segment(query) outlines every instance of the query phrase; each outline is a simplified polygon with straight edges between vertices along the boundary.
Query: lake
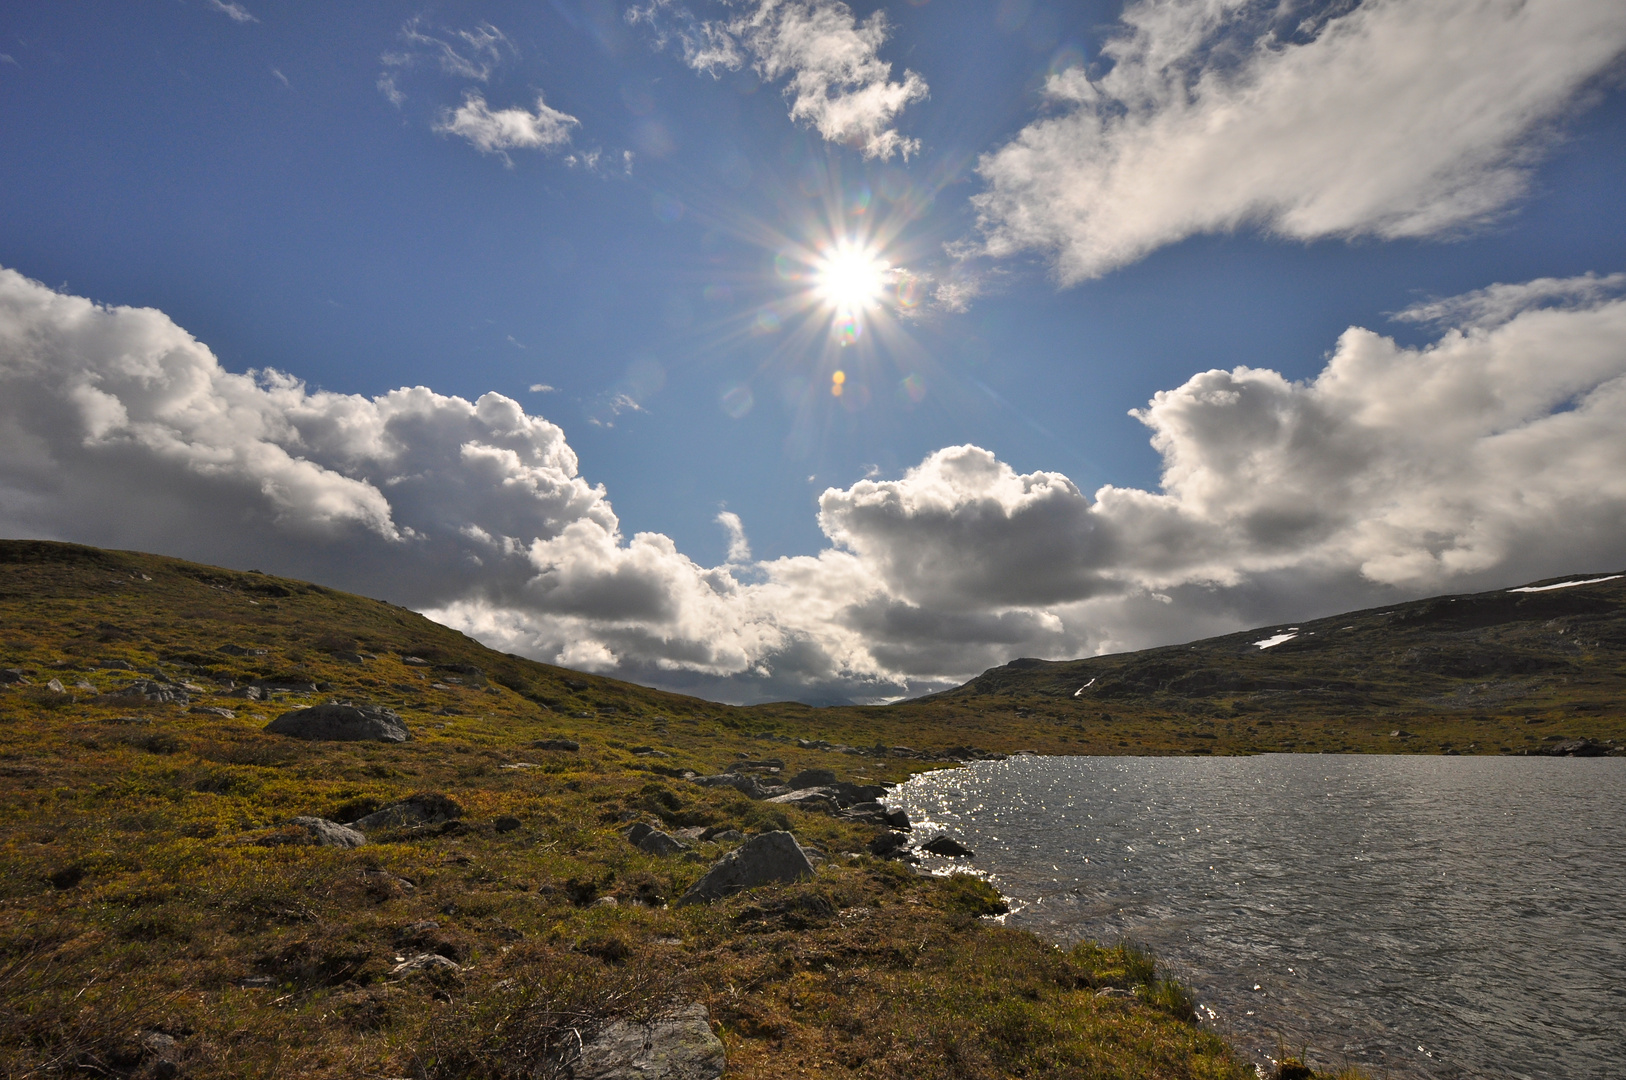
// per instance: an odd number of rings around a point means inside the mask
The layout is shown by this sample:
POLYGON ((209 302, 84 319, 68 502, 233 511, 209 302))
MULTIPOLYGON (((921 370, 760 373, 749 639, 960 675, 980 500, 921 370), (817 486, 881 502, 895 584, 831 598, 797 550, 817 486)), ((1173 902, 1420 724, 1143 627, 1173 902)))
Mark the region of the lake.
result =
POLYGON ((1353 1064, 1380 1078, 1626 1078, 1626 760, 1273 754, 1248 757, 1019 757, 926 774, 893 791, 890 801, 908 810, 919 836, 945 830, 976 852, 971 860, 927 860, 937 870, 958 861, 986 873, 1014 903, 1009 922, 1059 941, 1130 939, 1150 947, 1197 995, 1203 1020, 1262 1063, 1284 1045, 1323 1067, 1353 1064))

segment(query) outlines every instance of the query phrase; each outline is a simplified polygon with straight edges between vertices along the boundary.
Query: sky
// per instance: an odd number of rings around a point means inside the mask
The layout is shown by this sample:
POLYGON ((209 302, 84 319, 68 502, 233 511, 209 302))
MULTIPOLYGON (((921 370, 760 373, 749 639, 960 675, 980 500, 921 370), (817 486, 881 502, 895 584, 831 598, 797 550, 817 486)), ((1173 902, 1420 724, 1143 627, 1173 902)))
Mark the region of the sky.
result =
POLYGON ((250 0, 69 0, 0 6, 0 534, 131 548, 306 578, 410 606, 504 651, 723 700, 881 701, 945 688, 1018 656, 1064 658, 1139 648, 1411 598, 1626 567, 1626 7, 1612 0, 1134 0, 1130 3, 914 0, 587 0, 341 5, 250 0))

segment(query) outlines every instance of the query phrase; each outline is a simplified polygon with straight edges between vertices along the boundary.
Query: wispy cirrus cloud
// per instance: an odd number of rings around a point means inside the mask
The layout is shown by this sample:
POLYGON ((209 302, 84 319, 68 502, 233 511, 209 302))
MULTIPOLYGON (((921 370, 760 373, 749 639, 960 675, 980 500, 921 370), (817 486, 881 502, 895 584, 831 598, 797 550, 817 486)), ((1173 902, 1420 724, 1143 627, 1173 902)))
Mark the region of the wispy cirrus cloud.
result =
POLYGON ((1286 238, 1448 236, 1493 219, 1523 193, 1557 123, 1587 100, 1583 91, 1626 51, 1626 6, 1589 0, 1374 0, 1314 5, 1256 0, 1132 0, 1103 51, 1104 74, 1076 67, 1050 77, 1044 88, 1049 115, 1030 123, 1010 143, 982 157, 978 170, 988 186, 975 200, 988 253, 1002 256, 1030 249, 1050 256, 1057 279, 1068 284, 1098 276, 1189 236, 1252 227, 1286 238))
POLYGON ((907 158, 919 149, 919 141, 900 134, 894 124, 905 107, 928 97, 928 84, 918 73, 905 69, 901 80, 892 80, 892 65, 878 56, 890 28, 883 12, 877 11, 861 22, 841 0, 756 0, 732 6, 724 18, 703 19, 676 0, 655 0, 627 12, 628 22, 649 26, 660 49, 675 45, 689 67, 708 74, 750 66, 765 82, 784 82, 792 120, 809 123, 825 140, 855 147, 867 158, 887 159, 897 154, 907 158))
POLYGON ((433 128, 438 132, 463 137, 482 152, 500 154, 507 160, 507 151, 517 149, 555 150, 570 144, 573 129, 580 122, 574 117, 548 106, 542 96, 538 95, 534 112, 518 107, 492 110, 479 92, 469 91, 459 109, 446 109, 433 128))
POLYGON ((1358 327, 1343 333, 1317 376, 1296 382, 1263 368, 1202 371, 1137 411, 1164 463, 1157 490, 1107 486, 1089 494, 1059 471, 1020 472, 977 445, 943 447, 895 479, 877 475, 821 493, 817 518, 828 544, 813 554, 753 561, 743 520, 720 512, 727 558, 707 567, 658 532, 624 535, 605 488, 586 480, 562 429, 499 393, 468 400, 416 386, 370 397, 319 391, 275 370, 237 374, 158 310, 97 305, 0 269, 0 533, 131 547, 302 576, 410 605, 501 649, 730 700, 879 698, 946 686, 1017 656, 1064 657, 1133 648, 1414 596, 1449 586, 1482 588, 1626 562, 1626 299, 1595 287, 1613 277, 1530 283, 1524 303, 1504 304, 1514 286, 1494 286, 1461 300, 1468 321, 1415 348, 1358 327))
POLYGON ((206 0, 207 6, 216 11, 226 15, 234 21, 241 23, 258 22, 259 20, 241 5, 233 0, 206 0))
POLYGON ((400 79, 415 69, 431 65, 447 76, 486 83, 505 59, 514 55, 516 50, 506 35, 492 24, 483 23, 469 29, 451 30, 433 28, 421 17, 412 17, 404 23, 398 35, 401 47, 384 53, 380 59, 382 67, 377 82, 378 88, 392 104, 399 106, 405 101, 405 93, 400 86, 400 79))

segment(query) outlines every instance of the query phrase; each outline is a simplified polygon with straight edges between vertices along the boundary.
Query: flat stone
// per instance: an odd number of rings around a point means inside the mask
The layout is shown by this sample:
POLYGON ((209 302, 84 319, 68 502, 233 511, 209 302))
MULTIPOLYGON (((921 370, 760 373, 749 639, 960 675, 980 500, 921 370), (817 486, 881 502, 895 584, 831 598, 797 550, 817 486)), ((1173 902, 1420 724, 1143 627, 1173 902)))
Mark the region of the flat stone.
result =
POLYGON ((393 967, 390 972, 391 977, 402 978, 418 975, 455 974, 461 971, 461 966, 454 961, 435 953, 424 953, 409 958, 393 967))
POLYGON ((375 706, 359 706, 330 703, 284 713, 265 727, 264 731, 298 738, 329 741, 361 741, 404 742, 410 740, 410 734, 397 714, 390 710, 375 706))
POLYGON ((799 809, 816 812, 833 813, 838 809, 839 804, 832 790, 828 788, 810 788, 799 790, 793 790, 787 793, 769 798, 768 802, 782 805, 793 806, 799 809))
POLYGON ((645 823, 639 822, 628 827, 624 834, 632 844, 648 854, 659 856, 670 856, 688 850, 689 846, 666 833, 652 827, 645 823))
POLYGON ((838 781, 836 773, 832 770, 819 768, 809 768, 801 771, 790 778, 787 783, 793 790, 820 787, 834 786, 838 781))
POLYGON ((691 782, 707 787, 729 786, 754 799, 762 799, 766 793, 756 777, 733 773, 723 773, 706 776, 692 777, 691 782))
POLYGON ((419 794, 370 814, 350 823, 350 827, 365 832, 383 828, 397 828, 445 822, 455 820, 462 816, 462 808, 446 796, 437 794, 419 794))
POLYGON ((101 696, 104 699, 112 702, 138 700, 156 703, 186 704, 190 702, 190 695, 183 686, 152 679, 139 679, 101 696))
POLYGON ((192 714, 212 715, 227 719, 234 719, 236 714, 232 709, 216 706, 193 706, 187 711, 192 714))
POLYGON ((556 738, 533 741, 531 747, 537 749, 566 752, 579 752, 580 744, 573 740, 556 738))
POLYGON ((710 902, 736 892, 775 882, 790 882, 813 876, 813 866, 792 834, 785 831, 775 831, 758 835, 717 861, 678 901, 679 905, 710 902))
POLYGON ((565 1074, 572 1080, 716 1080, 724 1074, 726 1062, 723 1044, 712 1031, 705 1006, 697 1003, 674 1009, 646 1023, 624 1020, 614 1021, 592 1036, 582 1047, 579 1057, 565 1066, 565 1074))

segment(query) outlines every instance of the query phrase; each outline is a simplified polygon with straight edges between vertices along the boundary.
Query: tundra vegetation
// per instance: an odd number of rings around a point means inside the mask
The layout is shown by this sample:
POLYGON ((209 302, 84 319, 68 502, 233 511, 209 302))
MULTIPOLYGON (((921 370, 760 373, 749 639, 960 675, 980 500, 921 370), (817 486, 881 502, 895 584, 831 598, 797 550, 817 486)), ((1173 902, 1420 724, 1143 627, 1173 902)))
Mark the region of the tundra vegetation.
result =
MULTIPOLYGON (((856 790, 964 759, 1001 753, 1248 752, 1272 748, 1523 750, 1537 731, 1608 748, 1621 733, 1619 713, 1602 706, 1622 675, 1588 660, 1622 647, 1611 616, 1542 613, 1529 650, 1555 637, 1566 664, 1504 674, 1536 688, 1498 712, 1427 704, 1391 673, 1362 675, 1381 688, 1364 706, 1302 694, 1303 711, 1277 708, 1259 664, 1288 659, 1296 680, 1312 669, 1309 654, 1230 648, 1237 680, 1151 676, 1135 657, 1009 666, 935 699, 876 708, 730 707, 507 656, 401 608, 300 582, 146 555, 40 542, 0 541, 0 775, 0 1072, 6 1076, 503 1078, 567 1075, 573 1053, 605 1025, 699 1002, 725 1045, 730 1076, 924 1078, 1053 1076, 1243 1078, 1254 1070, 1200 1023, 1185 991, 1132 945, 1058 947, 988 918, 1004 909, 996 890, 970 874, 923 875, 897 855, 892 828, 824 802, 774 803, 740 789, 822 769, 856 790), (762 886, 710 903, 675 903, 719 858, 757 834, 791 831, 818 868, 811 878, 762 886), (300 738, 265 730, 287 712, 335 701, 362 706, 375 737, 350 741, 300 738), (701 786, 692 776, 748 777, 752 784, 701 786), (677 845, 632 844, 653 829, 677 845), (1088 677, 1105 689, 1092 698, 1074 693, 1088 677), (1388 737, 1402 716, 1412 739, 1388 737)), ((1472 676, 1446 670, 1426 692, 1447 703, 1472 676)), ((1197 673, 1223 668, 1216 651, 1200 660, 1166 650, 1197 673)), ((1614 584, 1586 587, 1611 605, 1623 595, 1614 584)), ((1360 619, 1395 633, 1390 614, 1360 619)))

